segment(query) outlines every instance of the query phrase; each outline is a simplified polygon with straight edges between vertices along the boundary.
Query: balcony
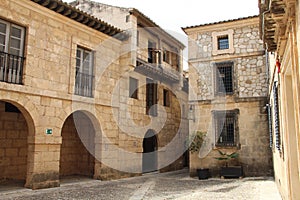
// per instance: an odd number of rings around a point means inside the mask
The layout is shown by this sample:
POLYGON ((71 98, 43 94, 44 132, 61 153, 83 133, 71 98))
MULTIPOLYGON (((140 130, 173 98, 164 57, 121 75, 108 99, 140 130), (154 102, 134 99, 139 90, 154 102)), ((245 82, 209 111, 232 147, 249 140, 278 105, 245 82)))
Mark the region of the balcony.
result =
POLYGON ((78 72, 76 76, 75 85, 75 94, 78 95, 88 97, 93 97, 93 90, 94 76, 92 75, 81 73, 78 72))
POLYGON ((4 52, 0 52, 0 82, 5 82, 15 84, 22 84, 23 70, 24 60, 25 58, 23 57, 10 54, 4 52))
POLYGON ((153 79, 156 80, 163 82, 172 83, 179 83, 180 79, 180 73, 175 70, 164 67, 161 65, 154 63, 149 63, 144 61, 138 58, 136 66, 135 71, 153 79))

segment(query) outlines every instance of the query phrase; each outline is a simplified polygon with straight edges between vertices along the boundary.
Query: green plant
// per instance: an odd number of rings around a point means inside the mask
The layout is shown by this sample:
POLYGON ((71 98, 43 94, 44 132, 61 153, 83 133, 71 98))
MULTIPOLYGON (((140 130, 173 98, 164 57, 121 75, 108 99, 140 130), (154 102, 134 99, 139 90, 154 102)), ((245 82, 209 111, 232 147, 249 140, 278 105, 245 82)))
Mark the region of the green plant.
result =
POLYGON ((226 166, 228 166, 228 161, 233 160, 231 159, 235 159, 237 158, 239 154, 236 152, 230 153, 230 154, 222 152, 221 150, 217 149, 218 153, 219 151, 220 157, 213 157, 216 159, 222 161, 226 161, 226 166))
POLYGON ((194 152, 198 152, 200 149, 205 139, 206 135, 206 133, 201 131, 196 131, 195 133, 189 136, 187 143, 189 151, 193 153, 194 152))

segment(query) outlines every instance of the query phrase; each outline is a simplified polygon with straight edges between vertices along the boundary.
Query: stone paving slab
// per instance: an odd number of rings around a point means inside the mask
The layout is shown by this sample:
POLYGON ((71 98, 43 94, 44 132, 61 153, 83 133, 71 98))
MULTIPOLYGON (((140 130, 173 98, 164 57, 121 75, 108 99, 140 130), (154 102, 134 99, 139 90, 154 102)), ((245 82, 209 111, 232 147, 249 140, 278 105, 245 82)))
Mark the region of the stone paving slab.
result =
POLYGON ((207 200, 211 199, 215 200, 220 199, 225 200, 234 199, 239 200, 243 199, 252 200, 279 200, 281 199, 274 182, 273 178, 269 177, 263 177, 236 179, 223 179, 213 178, 206 180, 200 180, 189 177, 187 169, 178 171, 160 174, 153 174, 145 175, 140 177, 111 181, 87 180, 88 179, 78 180, 73 183, 67 182, 61 184, 62 187, 39 190, 20 189, 8 191, 0 191, 0 199, 35 200, 53 199, 58 200, 90 199, 109 200, 148 200, 152 199, 159 200, 171 200, 176 199, 181 200, 194 200, 203 199, 207 200))

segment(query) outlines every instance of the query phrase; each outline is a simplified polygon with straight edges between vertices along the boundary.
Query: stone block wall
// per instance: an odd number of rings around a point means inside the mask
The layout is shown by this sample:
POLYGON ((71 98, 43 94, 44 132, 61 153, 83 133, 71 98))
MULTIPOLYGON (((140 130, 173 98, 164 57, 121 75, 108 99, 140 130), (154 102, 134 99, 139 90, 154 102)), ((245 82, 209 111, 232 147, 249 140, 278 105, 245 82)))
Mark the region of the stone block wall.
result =
POLYGON ((238 138, 238 147, 228 147, 224 148, 220 147, 215 147, 214 125, 211 110, 214 110, 213 106, 208 104, 201 104, 196 108, 200 110, 200 118, 200 122, 197 127, 197 130, 202 130, 207 131, 206 145, 201 152, 200 157, 198 153, 194 153, 190 154, 190 171, 192 175, 196 175, 196 168, 209 168, 214 176, 218 176, 220 168, 225 165, 225 162, 216 160, 215 158, 220 156, 217 149, 227 153, 237 152, 239 154, 238 159, 232 162, 229 162, 229 165, 235 165, 237 164, 243 166, 244 174, 246 176, 269 176, 273 175, 271 150, 269 146, 268 126, 267 113, 262 107, 266 103, 266 99, 262 99, 255 101, 250 101, 234 103, 233 102, 226 104, 226 109, 230 110, 235 109, 239 109, 238 122, 239 131, 238 138))
POLYGON ((244 98, 251 97, 262 97, 267 95, 267 81, 264 50, 262 42, 259 37, 259 33, 258 24, 253 23, 250 25, 246 24, 233 28, 233 46, 234 54, 227 54, 213 55, 213 40, 212 31, 220 32, 232 28, 229 26, 227 27, 217 28, 210 31, 200 31, 191 35, 189 43, 191 50, 189 53, 189 57, 191 61, 190 68, 193 71, 190 74, 192 88, 196 94, 198 100, 211 100, 215 98, 214 89, 215 63, 226 61, 232 61, 234 68, 234 77, 235 83, 234 88, 236 96, 244 98))
MULTIPOLYGON (((142 140, 146 131, 142 132, 142 137, 138 139, 128 136, 128 132, 119 129, 123 119, 133 116, 134 122, 140 125, 148 125, 151 118, 145 115, 145 85, 141 90, 140 99, 135 102, 128 98, 128 89, 123 91, 123 87, 128 87, 128 82, 122 82, 125 73, 132 69, 132 54, 127 52, 130 41, 122 42, 59 14, 28 0, 4 0, 0 6, 0 19, 19 25, 26 29, 24 50, 25 54, 24 80, 22 85, 18 85, 0 82, 0 101, 2 106, 3 102, 11 102, 18 106, 22 114, 11 116, 18 125, 26 122, 27 126, 26 138, 20 138, 24 144, 21 161, 27 156, 26 169, 20 162, 17 167, 22 174, 15 173, 13 179, 26 179, 26 187, 35 189, 59 186, 59 180, 60 176, 79 174, 86 175, 105 180, 140 175, 140 173, 130 173, 119 171, 121 165, 130 168, 141 167, 141 157, 125 160, 120 150, 142 153, 142 140), (92 98, 74 95, 76 64, 76 52, 78 46, 94 51, 94 67, 95 83, 92 98), (93 124, 95 135, 94 140, 96 160, 93 161, 78 139, 72 120, 67 118, 77 111, 87 114, 88 122, 93 124), (25 154, 25 144, 27 149, 25 154), (127 108, 129 112, 125 112, 127 108)), ((179 103, 174 103, 172 110, 167 112, 169 119, 167 129, 164 134, 172 134, 169 138, 164 135, 162 140, 164 144, 173 137, 173 132, 179 129, 178 121, 181 117, 179 103), (171 116, 175 113, 175 117, 171 116)), ((1 109, 0 126, 4 126, 8 118, 2 116, 1 109)), ((4 140, 8 140, 6 131, 2 131, 0 135, 4 140)), ((6 149, 0 148, 0 156, 5 156, 6 149)), ((3 166, 1 161, 0 168, 16 167, 12 164, 3 166)), ((179 98, 184 100, 188 96, 180 93, 179 98)), ((140 80, 146 81, 145 76, 137 75, 140 80)), ((180 127, 182 133, 187 134, 188 130, 180 127)), ((15 148, 16 143, 12 143, 8 148, 15 148)), ((160 86, 159 93, 161 98, 162 88, 160 86)), ((185 117, 185 127, 189 126, 185 117)), ((15 127, 14 132, 22 131, 15 127)))
MULTIPOLYGON (((181 106, 186 104, 187 98, 187 94, 182 91, 177 90, 176 86, 172 86, 161 83, 158 82, 157 96, 158 102, 158 115, 154 117, 146 114, 146 77, 134 72, 129 75, 124 77, 121 84, 119 120, 120 125, 119 146, 124 150, 142 155, 143 149, 143 141, 147 131, 151 129, 155 131, 158 143, 158 167, 161 163, 164 167, 163 171, 182 168, 184 162, 181 156, 184 152, 184 141, 188 134, 188 123, 187 116, 182 116, 186 112, 187 106, 181 106), (138 79, 138 99, 130 98, 129 95, 129 76, 138 79), (169 90, 170 106, 163 106, 163 90, 165 89, 169 90), (171 158, 170 153, 166 153, 165 147, 174 152, 173 160, 169 162, 167 166, 165 166, 166 160, 171 158), (173 146, 168 145, 172 142, 174 142, 173 146), (176 157, 176 151, 179 156, 176 157), (181 157, 180 161, 176 162, 181 157)), ((134 162, 138 168, 142 168, 141 162, 141 157, 135 161, 131 158, 125 158, 131 160, 131 164, 125 161, 124 162, 131 166, 134 162)))
POLYGON ((226 163, 218 161, 214 158, 219 156, 217 149, 228 153, 239 152, 239 159, 234 163, 228 164, 238 164, 243 166, 245 176, 257 176, 272 175, 272 162, 271 151, 269 147, 269 143, 268 124, 266 106, 267 102, 267 80, 265 56, 263 44, 259 37, 259 18, 254 16, 246 18, 233 20, 186 28, 185 31, 189 37, 189 61, 190 65, 189 69, 190 103, 194 106, 192 112, 195 119, 190 122, 190 135, 199 130, 207 133, 207 139, 204 150, 200 150, 200 154, 194 153, 190 154, 190 160, 191 174, 195 176, 197 168, 209 168, 215 176, 218 174, 218 169, 226 163), (231 147, 217 147, 217 143, 215 134, 217 129, 213 115, 214 111, 226 111, 238 109, 237 122, 234 133, 238 132, 237 141, 237 146, 231 147), (233 92, 226 94, 219 94, 215 91, 217 71, 217 63, 222 63, 224 62, 231 62, 233 67, 232 77, 233 87, 233 92), (218 49, 218 37, 224 37, 224 34, 228 40, 228 48, 224 49, 218 49))
POLYGON ((26 121, 22 113, 16 112, 7 112, 5 109, 5 103, 0 101, 0 182, 7 179, 18 180, 25 180, 27 171, 27 160, 28 144, 27 146, 28 129, 26 121))

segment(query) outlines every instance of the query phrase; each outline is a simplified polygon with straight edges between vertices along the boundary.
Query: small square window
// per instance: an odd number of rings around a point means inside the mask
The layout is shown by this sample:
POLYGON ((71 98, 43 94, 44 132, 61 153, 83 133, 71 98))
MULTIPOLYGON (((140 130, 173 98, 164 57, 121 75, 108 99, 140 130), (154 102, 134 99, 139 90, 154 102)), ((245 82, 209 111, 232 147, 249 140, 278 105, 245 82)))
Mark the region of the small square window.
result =
POLYGON ((167 107, 171 106, 170 105, 170 96, 169 92, 170 94, 169 90, 165 89, 163 91, 163 105, 167 107))
POLYGON ((234 30, 232 29, 227 29, 229 30, 214 32, 212 32, 212 41, 213 45, 212 54, 214 56, 216 56, 224 54, 232 54, 236 51, 235 50, 233 42, 234 30))
POLYGON ((134 78, 130 77, 129 80, 129 97, 131 98, 138 99, 138 80, 134 78))
POLYGON ((218 39, 218 50, 230 49, 229 48, 229 40, 228 35, 224 35, 226 36, 219 36, 218 39))

